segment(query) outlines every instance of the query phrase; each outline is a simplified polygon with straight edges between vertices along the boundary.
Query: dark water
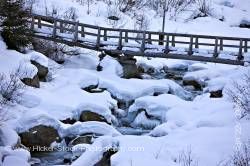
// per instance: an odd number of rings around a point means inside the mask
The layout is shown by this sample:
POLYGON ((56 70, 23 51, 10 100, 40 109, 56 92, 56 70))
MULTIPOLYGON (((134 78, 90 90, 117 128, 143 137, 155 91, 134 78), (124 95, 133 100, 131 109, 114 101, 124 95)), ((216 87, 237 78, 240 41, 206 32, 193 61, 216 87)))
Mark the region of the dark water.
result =
POLYGON ((36 159, 36 158, 40 160, 40 163, 34 164, 32 165, 35 166, 44 166, 61 165, 69 165, 67 163, 73 156, 72 152, 70 151, 55 151, 51 152, 48 152, 32 153, 32 157, 36 159))

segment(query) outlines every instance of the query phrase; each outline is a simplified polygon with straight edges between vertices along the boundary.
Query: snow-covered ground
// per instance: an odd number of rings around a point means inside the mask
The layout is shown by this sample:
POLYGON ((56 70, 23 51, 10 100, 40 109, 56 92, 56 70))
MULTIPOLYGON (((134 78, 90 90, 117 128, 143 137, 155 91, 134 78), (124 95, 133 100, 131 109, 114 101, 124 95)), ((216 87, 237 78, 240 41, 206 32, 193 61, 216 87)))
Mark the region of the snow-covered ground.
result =
MULTIPOLYGON (((61 137, 74 136, 84 134, 95 133, 103 136, 96 139, 92 146, 81 145, 87 149, 72 165, 76 166, 85 165, 93 165, 101 159, 105 149, 113 148, 119 150, 111 158, 111 165, 117 166, 166 165, 176 166, 182 164, 178 162, 181 152, 191 150, 199 166, 215 166, 220 162, 229 159, 238 143, 248 141, 250 137, 250 121, 246 117, 240 120, 236 118, 234 105, 228 98, 227 89, 231 89, 234 81, 241 82, 243 75, 249 71, 249 67, 226 65, 179 60, 137 58, 137 65, 145 68, 153 68, 158 71, 164 68, 188 70, 184 77, 185 80, 196 80, 204 85, 203 94, 198 96, 192 101, 185 101, 189 93, 182 87, 174 81, 167 79, 127 79, 121 78, 122 72, 122 67, 114 58, 107 56, 101 61, 98 56, 99 53, 83 49, 80 49, 81 54, 73 57, 67 57, 62 65, 57 64, 43 55, 34 51, 29 51, 26 55, 11 50, 7 50, 4 42, 0 38, 0 73, 8 76, 18 68, 22 71, 19 79, 32 78, 37 74, 37 68, 31 64, 30 59, 44 66, 48 67, 51 75, 50 82, 40 82, 40 88, 34 88, 26 86, 20 101, 0 107, 0 111, 4 111, 4 117, 8 120, 0 126, 0 165, 11 166, 17 162, 21 165, 29 165, 30 155, 27 150, 11 149, 19 140, 17 133, 23 132, 37 125, 45 125, 54 127, 61 137), (117 129, 119 118, 127 115, 131 117, 131 126, 135 128, 151 129, 150 133, 139 136, 131 135, 122 135, 117 129), (84 111, 90 111, 100 115, 109 123, 101 122, 77 122, 73 125, 60 122, 68 118, 78 120, 84 111), (91 93, 83 89, 91 85, 96 86, 105 90, 99 93, 91 93), (209 98, 209 91, 223 90, 223 98, 209 98), (127 110, 118 109, 119 101, 129 102, 133 101, 127 110), (95 71, 99 63, 103 68, 102 72, 95 71)), ((188 20, 193 13, 195 7, 181 14, 176 21, 167 19, 165 31, 182 33, 245 37, 250 37, 250 30, 237 27, 243 21, 250 22, 250 0, 212 0, 211 4, 213 15, 208 17, 203 17, 193 20, 188 20), (223 16, 225 21, 218 20, 223 16)), ((53 8, 57 10, 57 14, 61 15, 71 7, 75 8, 80 22, 108 27, 114 26, 124 28, 136 27, 136 19, 129 14, 119 13, 121 20, 114 25, 107 20, 108 10, 107 4, 101 1, 96 1, 90 4, 91 13, 87 14, 87 5, 81 5, 74 0, 61 0, 59 4, 57 0, 36 0, 33 9, 36 13, 45 14, 45 5, 50 13, 53 8)), ((149 20, 149 30, 160 31, 162 18, 151 9, 144 8, 137 12, 144 12, 149 20)))

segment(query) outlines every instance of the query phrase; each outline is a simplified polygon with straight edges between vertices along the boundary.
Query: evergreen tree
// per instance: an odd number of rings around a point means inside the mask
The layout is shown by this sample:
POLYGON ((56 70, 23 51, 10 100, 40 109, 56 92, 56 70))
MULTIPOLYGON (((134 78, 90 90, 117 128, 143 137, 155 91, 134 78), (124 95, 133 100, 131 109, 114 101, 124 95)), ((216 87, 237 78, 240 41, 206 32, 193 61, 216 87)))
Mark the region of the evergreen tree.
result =
POLYGON ((1 0, 0 5, 0 16, 3 21, 2 20, 1 27, 1 35, 3 39, 7 45, 9 49, 14 49, 18 51, 20 51, 25 47, 31 43, 32 38, 31 36, 32 32, 29 28, 28 24, 28 20, 29 12, 24 8, 24 4, 23 0, 1 0))

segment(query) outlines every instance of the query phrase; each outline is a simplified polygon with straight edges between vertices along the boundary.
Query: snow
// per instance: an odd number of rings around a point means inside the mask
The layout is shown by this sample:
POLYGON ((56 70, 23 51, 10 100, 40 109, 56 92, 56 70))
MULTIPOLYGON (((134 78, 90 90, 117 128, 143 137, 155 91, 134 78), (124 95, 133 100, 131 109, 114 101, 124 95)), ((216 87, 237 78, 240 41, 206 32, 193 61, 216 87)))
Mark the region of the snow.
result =
POLYGON ((177 95, 184 98, 187 97, 187 92, 180 86, 176 83, 170 80, 165 79, 159 80, 149 80, 129 79, 123 79, 116 77, 111 78, 108 76, 106 76, 102 78, 104 79, 99 80, 99 86, 105 88, 114 96, 119 99, 127 101, 133 100, 139 97, 140 97, 148 95, 152 95, 155 93, 167 93, 169 92, 177 95))
POLYGON ((11 146, 11 147, 16 145, 18 141, 19 138, 17 134, 10 126, 6 124, 2 124, 1 126, 0 124, 1 129, 0 127, 0 137, 1 135, 0 142, 0 146, 11 146))
POLYGON ((32 51, 27 54, 30 56, 30 60, 33 61, 34 61, 45 67, 48 67, 49 63, 49 62, 48 58, 44 55, 38 52, 32 51))
POLYGON ((62 134, 60 135, 65 136, 74 136, 84 134, 93 133, 99 135, 105 135, 116 136, 121 135, 116 129, 109 125, 103 122, 94 122, 88 121, 90 122, 75 123, 75 124, 64 129, 63 130, 65 131, 61 131, 62 134))
POLYGON ((30 164, 26 163, 28 162, 19 157, 13 156, 8 156, 6 157, 5 158, 3 162, 3 166, 12 166, 16 164, 17 162, 19 165, 26 166, 30 166, 30 164))
POLYGON ((7 77, 10 73, 11 74, 18 72, 19 73, 17 73, 20 78, 20 79, 27 78, 32 78, 36 75, 38 70, 37 69, 34 65, 30 64, 29 59, 28 57, 16 51, 10 50, 6 50, 6 45, 0 39, 0 61, 5 63, 1 63, 0 68, 0 73, 4 73, 7 77))
MULTIPOLYGON (((190 94, 175 82, 167 79, 153 80, 125 79, 121 78, 122 72, 122 67, 114 58, 107 56, 100 61, 99 52, 80 49, 80 55, 65 58, 65 64, 59 65, 48 59, 43 55, 34 51, 22 54, 12 50, 7 50, 4 43, 0 38, 0 72, 8 75, 20 66, 22 73, 19 78, 32 78, 38 73, 36 68, 29 60, 34 60, 40 64, 48 67, 52 76, 49 82, 42 82, 40 89, 26 88, 20 102, 10 106, 3 106, 10 118, 6 123, 10 126, 1 126, 1 131, 4 136, 1 141, 5 146, 0 148, 0 165, 15 166, 17 161, 19 165, 28 165, 29 153, 23 149, 19 152, 9 149, 18 141, 17 132, 23 132, 37 125, 48 125, 57 129, 61 137, 74 136, 91 133, 102 135, 91 145, 77 145, 74 149, 83 147, 87 150, 71 165, 93 165, 100 160, 107 147, 117 148, 118 152, 111 157, 112 165, 126 166, 131 165, 165 165, 177 166, 181 164, 175 163, 181 151, 190 147, 200 165, 205 166, 215 165, 220 161, 228 158, 233 152, 238 139, 243 142, 249 139, 249 120, 245 118, 240 120, 236 119, 234 105, 227 98, 227 89, 232 88, 234 80, 241 83, 242 77, 249 69, 247 65, 243 67, 181 60, 137 57, 137 65, 147 70, 152 68, 157 72, 168 69, 185 71, 184 80, 195 80, 204 84, 203 94, 198 96, 192 101, 185 101, 190 94), (128 114, 134 116, 130 126, 137 128, 148 128, 152 129, 149 133, 138 136, 124 135, 117 131, 113 125, 119 124, 119 118, 124 117, 128 114), (114 123, 110 125, 102 122, 77 122, 73 125, 64 124, 60 121, 69 118, 78 119, 82 111, 91 111, 101 115, 109 122, 114 123), (90 93, 82 89, 92 85, 97 86, 106 90, 100 93, 90 93), (218 99, 211 99, 209 92, 223 89, 223 97, 218 99), (129 102, 133 104, 126 110, 119 109, 117 100, 129 102), (240 125, 241 133, 238 137, 235 128, 240 125), (99 73, 96 69, 99 64, 104 68, 99 73), (142 108, 146 111, 138 111, 142 108), (114 114, 119 114, 116 118, 114 114)), ((249 23, 250 5, 248 0, 211 0, 212 16, 193 19, 189 19, 197 9, 193 6, 173 20, 166 20, 165 32, 176 33, 210 35, 243 37, 250 38, 250 30, 237 27, 244 21, 249 23), (223 16, 226 21, 219 21, 223 16)), ((91 13, 87 15, 87 4, 79 5, 80 2, 63 0, 58 4, 58 0, 49 0, 43 1, 39 0, 35 2, 33 9, 36 13, 45 15, 45 5, 49 14, 52 12, 52 8, 56 8, 58 17, 62 17, 63 13, 71 7, 75 7, 79 22, 108 27, 133 29, 136 25, 136 17, 131 13, 117 13, 122 18, 117 23, 107 22, 108 10, 108 5, 101 1, 95 1, 90 4, 91 13)), ((148 30, 160 31, 162 19, 160 14, 148 8, 143 8, 137 13, 144 12, 149 20, 148 30)), ((213 48, 202 47, 195 50, 194 56, 200 54, 211 58, 213 48)), ((234 58, 236 49, 230 49, 219 53, 222 58, 234 58)), ((123 50, 137 50, 141 45, 137 43, 125 44, 123 50), (132 49, 131 46, 137 46, 137 48, 132 49)), ((171 47, 172 54, 187 51, 177 44, 176 48, 171 47)), ((97 38, 79 38, 89 44, 94 43, 97 38)), ((117 40, 104 42, 111 44, 108 48, 116 48, 117 40)), ((155 47, 151 45, 146 45, 152 50, 161 51, 163 47, 155 47)), ((41 32, 49 33, 51 29, 42 29, 41 32)), ((249 59, 249 53, 244 53, 245 60, 249 59)), ((72 37, 68 34, 62 36, 66 38, 72 37)), ((234 42, 224 41, 229 44, 234 42)))
POLYGON ((117 149, 118 147, 118 142, 114 139, 111 137, 100 137, 102 138, 98 138, 84 153, 85 154, 81 156, 74 162, 73 162, 72 166, 79 166, 83 163, 90 166, 95 165, 102 157, 104 152, 105 152, 111 148, 113 148, 117 149))
POLYGON ((1 158, 0 164, 4 166, 12 166, 17 164, 15 163, 17 163, 24 166, 29 166, 31 165, 27 162, 29 161, 31 157, 29 151, 28 151, 24 149, 14 149, 14 150, 7 146, 8 147, 4 147, 3 150, 0 146, 0 160, 1 158))
POLYGON ((145 128, 153 128, 163 122, 167 121, 166 117, 165 116, 167 111, 170 109, 179 105, 185 106, 186 102, 186 101, 183 100, 174 95, 167 94, 163 94, 155 97, 153 96, 149 96, 143 97, 136 99, 134 103, 129 109, 129 113, 132 114, 138 114, 137 112, 142 109, 146 111, 148 115, 149 116, 154 118, 155 119, 150 121, 145 115, 145 112, 142 112, 137 115, 132 125, 137 127, 138 126, 142 126, 145 128))
POLYGON ((43 125, 52 127, 56 129, 61 137, 71 136, 75 136, 83 134, 94 133, 98 135, 107 135, 116 136, 121 134, 116 130, 116 129, 109 125, 103 122, 78 122, 72 125, 67 125, 62 123, 56 119, 50 116, 50 115, 43 112, 39 112, 38 110, 35 112, 28 111, 22 116, 25 118, 19 119, 19 120, 16 125, 16 131, 19 133, 25 132, 29 130, 29 129, 39 125, 43 125))

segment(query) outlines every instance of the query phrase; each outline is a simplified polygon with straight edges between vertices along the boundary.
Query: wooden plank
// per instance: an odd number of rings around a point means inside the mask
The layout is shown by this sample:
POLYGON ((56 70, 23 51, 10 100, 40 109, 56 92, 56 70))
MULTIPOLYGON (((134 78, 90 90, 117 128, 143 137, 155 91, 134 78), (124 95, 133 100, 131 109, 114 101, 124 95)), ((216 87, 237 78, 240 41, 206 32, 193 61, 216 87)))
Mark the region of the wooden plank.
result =
POLYGON ((216 58, 218 57, 218 38, 216 38, 215 41, 214 52, 213 57, 216 58))
POLYGON ((145 42, 146 36, 146 32, 144 30, 143 35, 143 37, 140 50, 142 52, 146 51, 145 50, 145 42))
POLYGON ((190 57, 193 53, 193 37, 191 37, 190 40, 189 48, 188 53, 188 54, 190 57))
POLYGON ((122 50, 122 38, 123 32, 121 30, 119 33, 118 47, 117 49, 120 50, 122 50))
POLYGON ((241 40, 240 39, 240 43, 238 56, 238 60, 242 60, 244 58, 243 55, 243 41, 241 40))

